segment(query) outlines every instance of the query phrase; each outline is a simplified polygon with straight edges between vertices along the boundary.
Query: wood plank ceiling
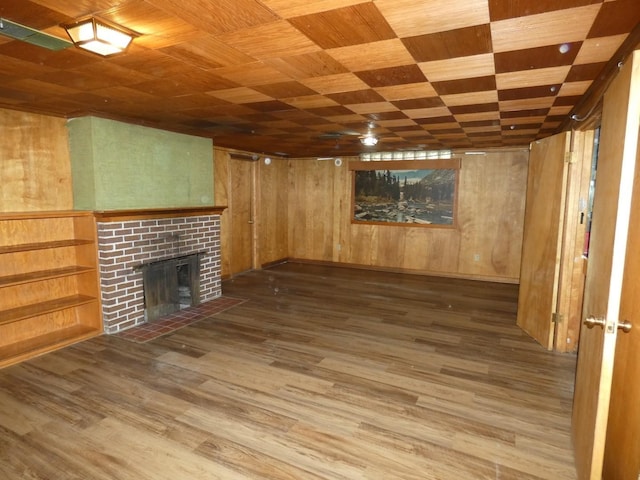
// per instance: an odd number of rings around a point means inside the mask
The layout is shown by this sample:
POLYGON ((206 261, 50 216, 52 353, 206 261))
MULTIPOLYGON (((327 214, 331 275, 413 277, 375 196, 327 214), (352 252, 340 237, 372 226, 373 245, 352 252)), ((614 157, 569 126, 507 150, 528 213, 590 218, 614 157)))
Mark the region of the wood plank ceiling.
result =
POLYGON ((62 24, 93 14, 141 33, 127 53, 106 59, 71 47, 55 51, 0 35, 0 107, 70 117, 95 115, 213 138, 214 145, 292 157, 355 155, 365 151, 459 148, 468 149, 523 145, 552 134, 565 124, 579 101, 628 41, 637 37, 640 14, 639 0, 99 0, 20 0, 0 3, 0 17, 66 39, 62 24), (358 137, 370 131, 381 139, 376 147, 363 147, 358 137))

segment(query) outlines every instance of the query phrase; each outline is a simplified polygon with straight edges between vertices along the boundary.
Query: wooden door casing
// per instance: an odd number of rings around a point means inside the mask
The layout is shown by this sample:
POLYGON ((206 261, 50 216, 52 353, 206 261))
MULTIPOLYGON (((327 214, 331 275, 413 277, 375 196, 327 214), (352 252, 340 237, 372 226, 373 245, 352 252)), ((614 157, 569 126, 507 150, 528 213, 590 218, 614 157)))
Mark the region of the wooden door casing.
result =
MULTIPOLYGON (((620 312, 623 275, 633 275, 637 280, 637 272, 626 264, 626 257, 637 148, 639 99, 638 79, 632 89, 632 78, 638 78, 636 62, 625 64, 606 92, 603 106, 597 178, 595 192, 588 264, 584 295, 583 316, 605 317, 610 320, 617 319, 620 312)), ((607 334, 600 327, 588 328, 584 326, 581 331, 573 407, 572 431, 579 479, 602 480, 605 448, 607 452, 607 464, 621 462, 620 453, 609 447, 605 447, 605 442, 620 439, 620 434, 613 431, 606 433, 611 401, 611 411, 618 410, 617 404, 637 406, 640 399, 632 397, 633 391, 622 388, 611 398, 611 384, 614 368, 615 347, 617 331, 607 334)), ((630 381, 637 383, 637 378, 620 378, 622 384, 630 381)), ((611 480, 622 478, 638 478, 623 476, 610 476, 611 480)), ((625 370, 619 369, 617 375, 623 375, 625 370)), ((623 430, 631 425, 625 422, 623 430)))
POLYGON ((553 349, 559 352, 573 352, 577 350, 582 316, 582 308, 585 278, 585 265, 584 250, 586 230, 588 221, 588 207, 595 134, 593 130, 572 132, 571 141, 571 162, 568 166, 564 220, 564 231, 562 235, 560 270, 555 310, 558 314, 553 349))

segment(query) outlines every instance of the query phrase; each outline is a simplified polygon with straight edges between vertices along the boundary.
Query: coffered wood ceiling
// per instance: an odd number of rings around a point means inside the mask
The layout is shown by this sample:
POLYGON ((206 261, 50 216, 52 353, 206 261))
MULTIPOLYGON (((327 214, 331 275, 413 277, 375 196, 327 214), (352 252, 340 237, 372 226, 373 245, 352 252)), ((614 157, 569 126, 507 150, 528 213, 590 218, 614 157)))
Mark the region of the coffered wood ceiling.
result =
POLYGON ((577 104, 592 93, 623 50, 628 50, 637 44, 640 0, 100 0, 16 0, 0 2, 0 17, 66 39, 61 25, 91 14, 120 24, 141 34, 126 54, 105 59, 70 47, 58 52, 0 35, 0 107, 70 117, 97 115, 212 138, 215 145, 268 154, 285 154, 292 157, 352 155, 363 151, 521 146, 551 134, 566 125, 577 104), (370 129, 381 139, 376 147, 363 147, 358 138, 370 129))

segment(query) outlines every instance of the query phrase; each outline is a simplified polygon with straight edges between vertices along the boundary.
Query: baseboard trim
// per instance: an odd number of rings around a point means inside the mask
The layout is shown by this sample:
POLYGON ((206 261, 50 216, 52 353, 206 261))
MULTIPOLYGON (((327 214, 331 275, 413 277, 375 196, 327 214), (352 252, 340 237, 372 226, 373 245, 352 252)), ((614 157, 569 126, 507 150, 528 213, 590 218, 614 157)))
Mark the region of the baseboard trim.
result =
POLYGON ((349 268, 365 270, 416 275, 459 279, 508 284, 519 284, 519 279, 504 277, 499 277, 476 275, 459 274, 444 272, 408 269, 367 265, 339 262, 325 261, 296 258, 288 258, 275 264, 288 263, 294 263, 349 268))
POLYGON ((291 260, 287 257, 280 259, 262 264, 261 263, 261 268, 263 269, 267 269, 271 267, 286 263, 287 263, 291 260))

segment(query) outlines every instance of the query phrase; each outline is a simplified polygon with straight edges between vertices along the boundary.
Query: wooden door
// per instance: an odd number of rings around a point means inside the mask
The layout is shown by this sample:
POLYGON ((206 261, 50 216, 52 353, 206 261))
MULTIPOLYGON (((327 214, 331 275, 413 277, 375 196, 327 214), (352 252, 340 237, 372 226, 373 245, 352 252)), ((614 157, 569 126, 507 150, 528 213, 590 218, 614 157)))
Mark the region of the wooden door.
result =
POLYGON ((629 332, 618 334, 615 357, 604 459, 603 479, 608 480, 628 478, 634 480, 640 477, 640 280, 640 249, 637 242, 640 237, 640 177, 638 170, 640 163, 640 149, 638 149, 631 212, 630 226, 624 272, 620 313, 619 319, 629 321, 633 326, 629 332))
POLYGON ((569 148, 569 133, 565 132, 533 143, 530 152, 525 215, 517 322, 520 327, 547 349, 553 348, 554 331, 553 314, 557 300, 561 244, 561 236, 563 231, 564 205, 566 193, 567 163, 565 159, 569 148))
MULTIPOLYGON (((620 334, 617 341, 613 375, 611 400, 609 412, 604 460, 603 479, 608 480, 630 478, 634 480, 640 477, 640 285, 640 249, 638 245, 640 234, 640 127, 638 127, 636 150, 636 166, 630 212, 629 232, 622 289, 622 297, 619 318, 628 321, 634 326, 628 333, 620 334)), ((635 106, 635 112, 630 112, 627 118, 638 119, 640 106, 640 52, 635 52, 630 95, 630 106, 635 106)), ((627 125, 627 135, 632 134, 633 125, 627 125)))
MULTIPOLYGON (((638 51, 633 62, 628 61, 612 83, 604 98, 597 177, 596 182, 588 265, 584 296, 583 315, 606 318, 610 322, 631 311, 638 295, 637 280, 638 276, 637 241, 628 236, 630 223, 640 221, 638 210, 631 212, 631 200, 638 202, 638 180, 635 183, 640 106, 640 79, 638 73, 638 51), (624 280, 624 295, 634 297, 621 299, 624 280)), ((607 464, 605 480, 636 480, 638 475, 638 437, 640 429, 637 410, 640 403, 637 364, 626 368, 638 354, 639 348, 637 331, 631 337, 614 327, 611 331, 597 327, 589 328, 583 326, 580 339, 573 410, 572 427, 578 479, 601 480, 603 472, 603 463, 607 464), (625 448, 619 446, 628 438, 636 439, 636 444, 625 448), (616 338, 622 336, 620 348, 616 354, 616 338), (612 397, 611 384, 613 375, 616 379, 612 397), (618 467, 625 469, 623 473, 615 473, 618 467), (610 410, 612 422, 607 431, 610 410), (635 455, 632 459, 625 457, 635 455)))
POLYGON ((234 275, 252 269, 254 262, 254 233, 255 163, 250 159, 244 159, 234 158, 234 154, 225 150, 216 150, 214 162, 214 195, 216 205, 226 206, 221 219, 221 269, 223 278, 228 278, 234 275))
POLYGON ((254 170, 255 162, 247 160, 239 160, 232 157, 230 161, 229 177, 230 181, 230 210, 231 218, 230 259, 230 276, 252 269, 253 265, 254 232, 253 227, 254 223, 253 194, 254 170))

